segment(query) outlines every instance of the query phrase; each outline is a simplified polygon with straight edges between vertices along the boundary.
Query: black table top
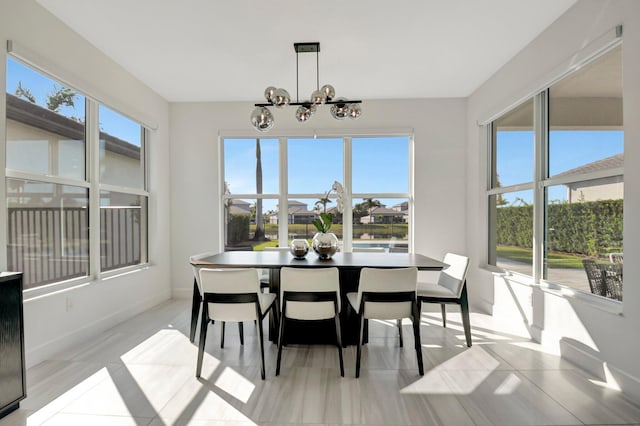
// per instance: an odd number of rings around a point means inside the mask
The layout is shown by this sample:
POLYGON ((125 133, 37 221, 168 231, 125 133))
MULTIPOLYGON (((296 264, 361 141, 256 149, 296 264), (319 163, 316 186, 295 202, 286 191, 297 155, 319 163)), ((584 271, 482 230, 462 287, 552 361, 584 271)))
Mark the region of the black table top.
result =
POLYGON ((361 268, 365 267, 380 268, 391 268, 414 267, 420 270, 440 270, 447 265, 439 261, 420 254, 400 253, 337 253, 329 260, 320 260, 316 254, 312 252, 308 253, 305 259, 295 259, 289 252, 231 251, 216 254, 191 262, 196 266, 220 268, 243 268, 247 267, 264 268, 299 267, 305 268, 316 267, 361 268))

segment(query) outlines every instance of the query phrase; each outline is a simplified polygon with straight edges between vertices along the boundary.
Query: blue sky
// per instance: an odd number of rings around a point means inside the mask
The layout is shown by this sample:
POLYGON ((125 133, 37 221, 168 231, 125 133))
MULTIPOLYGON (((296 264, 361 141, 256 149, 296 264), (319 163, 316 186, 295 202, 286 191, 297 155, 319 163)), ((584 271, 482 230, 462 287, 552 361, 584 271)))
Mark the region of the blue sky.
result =
MULTIPOLYGON (((375 192, 382 193, 408 193, 408 170, 409 146, 408 137, 386 137, 382 138, 352 138, 353 175, 353 193, 375 192)), ((288 143, 288 193, 293 194, 313 193, 322 194, 330 189, 334 181, 344 182, 343 175, 343 142, 341 138, 289 138, 288 143)), ((230 191, 235 194, 256 192, 255 179, 255 139, 227 139, 224 146, 225 156, 225 179, 229 184, 230 191)), ((262 168, 263 176, 263 194, 278 194, 278 139, 261 139, 262 168)), ((264 210, 276 210, 276 201, 264 200, 264 210)), ((389 207, 402 201, 402 199, 381 199, 380 201, 389 207)), ((295 196, 291 198, 304 202, 308 201, 308 208, 312 209, 317 198, 305 200, 295 196)), ((363 201, 356 196, 354 202, 363 201)))
MULTIPOLYGON (((577 167, 623 152, 623 130, 551 130, 549 138, 549 171, 552 176, 577 167)), ((533 158, 534 136, 532 131, 502 131, 498 133, 497 154, 497 170, 501 186, 506 186, 533 181, 533 158)), ((507 194, 503 197, 510 203, 518 197, 530 203, 532 199, 532 191, 524 191, 519 193, 507 194)), ((557 186, 550 189, 550 200, 565 200, 566 192, 563 187, 557 186)))

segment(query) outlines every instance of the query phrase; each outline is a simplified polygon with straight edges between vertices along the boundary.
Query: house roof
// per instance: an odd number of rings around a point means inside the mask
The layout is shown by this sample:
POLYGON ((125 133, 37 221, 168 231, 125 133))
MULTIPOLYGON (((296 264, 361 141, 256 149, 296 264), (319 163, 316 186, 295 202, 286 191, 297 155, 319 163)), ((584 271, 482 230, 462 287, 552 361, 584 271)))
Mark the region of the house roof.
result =
POLYGON ((554 177, 558 177, 577 174, 581 174, 595 172, 597 171, 615 168, 619 168, 624 166, 624 155, 625 154, 621 153, 608 157, 571 169, 552 176, 554 177))
MULTIPOLYGON (((7 118, 39 129, 75 140, 83 140, 85 136, 85 128, 84 123, 78 122, 34 103, 20 98, 7 92, 6 97, 7 113, 7 118)), ((105 149, 111 152, 139 160, 140 158, 140 147, 102 131, 100 133, 100 139, 105 141, 105 149)))
POLYGON ((399 216, 406 215, 406 213, 388 208, 386 207, 375 207, 370 209, 368 215, 371 216, 379 215, 388 216, 399 216))

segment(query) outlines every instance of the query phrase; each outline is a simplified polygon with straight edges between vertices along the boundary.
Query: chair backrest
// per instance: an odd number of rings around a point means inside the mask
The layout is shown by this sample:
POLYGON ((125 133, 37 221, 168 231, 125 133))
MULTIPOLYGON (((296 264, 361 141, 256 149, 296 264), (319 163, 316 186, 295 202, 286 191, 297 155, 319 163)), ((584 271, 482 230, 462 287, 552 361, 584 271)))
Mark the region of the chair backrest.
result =
MULTIPOLYGON (((362 268, 359 281, 357 302, 358 308, 361 304, 363 292, 372 292, 383 293, 416 291, 417 281, 417 268, 412 267, 410 268, 384 269, 376 268, 362 268)), ((365 318, 388 319, 396 319, 408 317, 412 316, 412 307, 410 302, 366 302, 363 314, 365 318)))
POLYGON ((352 251, 353 253, 360 252, 367 252, 380 253, 384 253, 386 248, 382 247, 352 247, 352 251))
POLYGON ((199 270, 204 266, 199 266, 192 264, 204 258, 212 256, 219 253, 217 252, 211 252, 205 252, 190 256, 189 260, 192 267, 193 272, 195 280, 198 286, 200 292, 202 295, 202 286, 200 282, 199 270))
POLYGON ((616 300, 622 300, 623 271, 623 263, 611 263, 599 265, 603 272, 603 276, 606 287, 606 297, 616 300))
POLYGON ((583 259, 582 261, 585 272, 587 276, 590 289, 592 293, 598 295, 606 297, 607 293, 605 282, 603 269, 593 260, 589 259, 583 259))
POLYGON ((465 281, 469 263, 469 258, 465 256, 459 255, 452 253, 446 253, 443 262, 449 265, 440 272, 437 284, 441 286, 445 287, 455 294, 457 298, 461 298, 462 289, 465 281))
MULTIPOLYGON (((259 296, 260 288, 259 278, 257 270, 253 268, 239 269, 220 269, 200 268, 199 273, 203 294, 209 293, 220 294, 249 294, 254 293, 259 296)), ((256 311, 254 303, 208 303, 208 311, 210 319, 228 321, 245 321, 257 319, 256 311)))
MULTIPOLYGON (((338 309, 340 313, 341 306, 338 269, 334 267, 324 268, 298 268, 282 267, 280 273, 280 292, 281 308, 283 304, 284 291, 307 292, 320 292, 335 291, 337 299, 338 309)), ((335 310, 333 302, 297 302, 291 301, 287 303, 286 314, 287 318, 306 320, 314 320, 335 318, 335 310)))
POLYGON ((609 253, 609 259, 611 263, 617 263, 622 264, 623 262, 623 253, 609 253))
POLYGON ((286 252, 290 251, 290 248, 288 247, 265 247, 264 246, 263 251, 286 251, 286 252))

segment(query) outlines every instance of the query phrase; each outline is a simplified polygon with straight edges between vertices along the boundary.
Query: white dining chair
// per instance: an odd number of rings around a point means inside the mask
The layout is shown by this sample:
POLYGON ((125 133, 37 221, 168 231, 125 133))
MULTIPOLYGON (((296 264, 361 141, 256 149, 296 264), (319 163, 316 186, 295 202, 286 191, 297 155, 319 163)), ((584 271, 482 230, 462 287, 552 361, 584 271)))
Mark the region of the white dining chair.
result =
POLYGON ((467 290, 466 285, 466 276, 468 269, 469 261, 468 257, 452 253, 446 253, 443 262, 448 266, 441 271, 436 282, 417 281, 417 296, 419 309, 421 312, 423 303, 440 303, 443 322, 443 327, 446 327, 446 304, 456 304, 460 305, 463 326, 468 347, 472 346, 467 290))
POLYGON ((261 358, 261 378, 265 380, 264 343, 262 321, 274 304, 276 294, 265 294, 261 292, 257 270, 253 268, 239 269, 217 269, 201 268, 199 271, 200 281, 203 291, 203 305, 196 373, 196 377, 200 377, 206 340, 207 326, 209 322, 217 320, 226 322, 230 321, 235 322, 252 321, 256 322, 261 358))
POLYGON ((280 303, 281 309, 276 372, 277 377, 280 372, 282 348, 286 338, 286 324, 287 320, 305 321, 334 320, 335 324, 336 341, 339 357, 340 374, 344 378, 344 369, 342 349, 341 326, 339 315, 341 310, 339 275, 338 269, 334 267, 314 269, 283 267, 280 272, 280 303))
MULTIPOLYGON (((199 271, 202 266, 198 266, 198 261, 216 254, 218 252, 206 252, 191 256, 190 257, 190 264, 191 264, 194 276, 194 287, 192 299, 192 312, 190 336, 190 341, 194 343, 197 328, 198 316, 202 302, 202 293, 203 295, 202 287, 200 283, 199 271)), ((223 348, 225 340, 225 322, 221 321, 221 336, 220 347, 223 348)), ((243 322, 238 323, 240 343, 244 345, 244 335, 243 322)))
POLYGON ((416 352, 419 374, 424 375, 423 363, 420 339, 419 326, 420 321, 416 298, 417 267, 409 268, 385 269, 371 268, 362 268, 359 281, 358 292, 347 293, 347 299, 352 309, 356 312, 360 324, 358 342, 356 362, 356 378, 360 376, 361 348, 363 343, 365 326, 365 320, 371 319, 392 320, 400 320, 404 318, 410 318, 413 324, 415 348, 416 352))

